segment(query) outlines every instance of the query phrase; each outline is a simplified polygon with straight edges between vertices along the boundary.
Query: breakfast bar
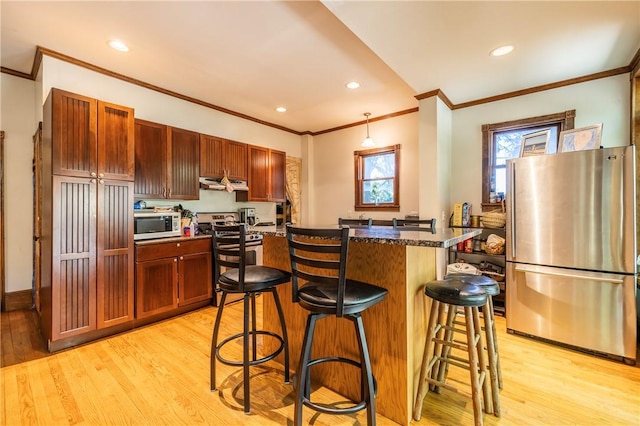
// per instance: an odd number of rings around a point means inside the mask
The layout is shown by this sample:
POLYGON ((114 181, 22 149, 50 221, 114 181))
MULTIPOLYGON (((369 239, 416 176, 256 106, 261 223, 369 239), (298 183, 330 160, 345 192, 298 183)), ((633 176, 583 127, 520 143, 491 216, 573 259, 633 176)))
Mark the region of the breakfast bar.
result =
MULTIPOLYGON (((409 425, 426 332, 429 303, 422 290, 425 282, 442 277, 446 263, 446 250, 453 245, 480 234, 481 230, 469 228, 408 231, 376 226, 369 228, 355 228, 350 230, 350 236, 347 273, 348 278, 378 285, 389 290, 386 299, 363 314, 374 375, 377 381, 377 413, 404 425, 409 425)), ((353 327, 348 321, 340 321, 335 318, 325 318, 316 332, 313 349, 313 358, 324 356, 323 348, 329 348, 353 359, 357 357, 353 327)), ((359 399, 359 369, 333 363, 314 367, 313 380, 353 400, 359 399)), ((307 312, 292 302, 290 283, 277 288, 283 305, 289 336, 292 370, 297 367, 306 320, 307 312)), ((285 227, 254 227, 251 232, 263 234, 264 265, 290 270, 290 266, 285 227)), ((270 298, 264 298, 264 325, 266 329, 279 329, 276 309, 270 298)))

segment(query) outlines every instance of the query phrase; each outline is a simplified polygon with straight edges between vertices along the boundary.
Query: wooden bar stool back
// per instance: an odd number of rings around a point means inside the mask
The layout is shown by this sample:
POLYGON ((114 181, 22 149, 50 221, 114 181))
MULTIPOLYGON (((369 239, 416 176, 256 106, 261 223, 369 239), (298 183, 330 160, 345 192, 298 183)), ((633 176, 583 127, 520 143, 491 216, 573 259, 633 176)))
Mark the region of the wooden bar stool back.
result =
POLYGON ((347 279, 346 274, 349 234, 349 227, 337 229, 319 229, 297 228, 287 225, 287 234, 291 264, 293 301, 309 311, 296 378, 296 395, 294 419, 294 426, 302 425, 302 410, 304 406, 325 414, 350 414, 365 409, 367 410, 367 425, 376 425, 375 408, 375 380, 373 376, 365 332, 361 313, 384 299, 387 293, 386 289, 374 285, 347 279), (328 362, 337 362, 349 364, 360 369, 361 383, 361 400, 346 408, 338 408, 328 405, 311 402, 311 366, 328 362), (330 316, 349 319, 354 324, 359 350, 359 360, 354 360, 339 355, 310 359, 316 321, 330 316))

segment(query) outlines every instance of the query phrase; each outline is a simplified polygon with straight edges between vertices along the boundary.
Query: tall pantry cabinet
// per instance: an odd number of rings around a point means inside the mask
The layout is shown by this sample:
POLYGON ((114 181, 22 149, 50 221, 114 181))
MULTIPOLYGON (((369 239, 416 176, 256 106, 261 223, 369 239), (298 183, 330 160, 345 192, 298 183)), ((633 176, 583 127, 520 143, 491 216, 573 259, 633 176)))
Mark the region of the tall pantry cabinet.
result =
POLYGON ((132 109, 52 88, 44 107, 41 176, 42 187, 41 236, 41 310, 42 330, 50 350, 55 350, 100 337, 102 329, 129 323, 134 319, 134 254, 133 229, 134 131, 134 113, 132 109))

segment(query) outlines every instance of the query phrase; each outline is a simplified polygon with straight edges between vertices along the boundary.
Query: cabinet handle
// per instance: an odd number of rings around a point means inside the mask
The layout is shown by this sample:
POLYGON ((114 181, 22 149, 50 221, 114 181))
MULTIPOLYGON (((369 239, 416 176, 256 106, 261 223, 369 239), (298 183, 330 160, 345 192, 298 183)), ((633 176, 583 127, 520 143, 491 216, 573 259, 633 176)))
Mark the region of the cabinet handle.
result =
POLYGON ((171 196, 171 189, 170 187, 167 191, 167 198, 170 198, 171 196))
POLYGON ((103 178, 104 178, 104 173, 99 173, 98 177, 103 178))
POLYGON ((104 184, 104 179, 99 179, 98 182, 100 184, 104 184))
POLYGON ((181 255, 180 260, 184 260, 184 257, 182 256, 181 255))
POLYGON ((176 246, 179 247, 180 247, 180 243, 177 243, 176 246))
POLYGON ((97 176, 96 172, 91 172, 90 175, 92 177, 96 177, 97 176))
POLYGON ((96 179, 90 179, 90 181, 93 185, 94 184, 96 183, 96 179))
POLYGON ((162 190, 162 197, 165 198, 166 198, 166 187, 163 187, 162 190))
POLYGON ((177 259, 175 257, 174 259, 174 263, 177 263, 177 259))

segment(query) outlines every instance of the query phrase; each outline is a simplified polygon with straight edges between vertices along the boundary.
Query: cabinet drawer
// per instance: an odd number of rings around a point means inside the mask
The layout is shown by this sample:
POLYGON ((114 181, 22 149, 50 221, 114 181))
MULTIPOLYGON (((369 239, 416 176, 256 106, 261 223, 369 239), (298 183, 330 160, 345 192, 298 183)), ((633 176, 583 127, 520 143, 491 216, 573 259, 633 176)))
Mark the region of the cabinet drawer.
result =
POLYGON ((188 240, 173 242, 162 243, 140 246, 136 247, 136 262, 162 258, 179 256, 192 253, 207 252, 211 251, 211 239, 198 239, 196 240, 188 240))

